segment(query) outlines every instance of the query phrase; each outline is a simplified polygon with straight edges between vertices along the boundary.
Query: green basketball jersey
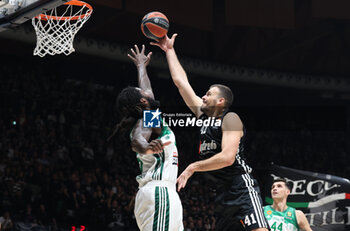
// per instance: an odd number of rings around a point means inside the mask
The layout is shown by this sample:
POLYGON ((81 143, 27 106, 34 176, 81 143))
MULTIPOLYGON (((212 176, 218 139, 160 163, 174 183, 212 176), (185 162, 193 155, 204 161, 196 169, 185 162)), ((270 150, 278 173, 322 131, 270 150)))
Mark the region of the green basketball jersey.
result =
POLYGON ((264 214, 266 218, 267 219, 271 229, 271 231, 298 231, 300 230, 298 225, 296 216, 294 208, 288 207, 285 211, 281 212, 277 211, 272 208, 273 207, 269 205, 264 207, 264 214))

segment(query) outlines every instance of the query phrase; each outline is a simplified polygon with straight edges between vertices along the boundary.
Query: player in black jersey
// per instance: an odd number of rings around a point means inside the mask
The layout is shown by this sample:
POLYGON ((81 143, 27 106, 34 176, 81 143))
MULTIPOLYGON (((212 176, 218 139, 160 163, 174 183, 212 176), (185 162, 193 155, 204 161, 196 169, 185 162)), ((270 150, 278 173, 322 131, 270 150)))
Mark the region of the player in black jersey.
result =
POLYGON ((200 160, 191 164, 182 172, 177 181, 178 185, 178 191, 185 187, 188 179, 192 176, 194 172, 205 172, 208 179, 216 189, 216 230, 236 230, 243 229, 251 231, 268 231, 269 227, 263 212, 259 188, 256 181, 251 175, 251 169, 246 163, 243 154, 243 149, 244 127, 238 115, 233 112, 228 112, 233 100, 233 94, 229 87, 223 85, 217 84, 211 86, 205 95, 201 98, 197 96, 189 83, 187 76, 178 59, 173 46, 177 34, 174 34, 170 40, 167 36, 155 43, 150 44, 159 46, 166 54, 169 67, 172 78, 186 104, 197 117, 203 119, 213 117, 217 120, 222 120, 221 125, 218 127, 216 122, 214 126, 202 126, 200 133, 200 141, 199 154, 200 160))

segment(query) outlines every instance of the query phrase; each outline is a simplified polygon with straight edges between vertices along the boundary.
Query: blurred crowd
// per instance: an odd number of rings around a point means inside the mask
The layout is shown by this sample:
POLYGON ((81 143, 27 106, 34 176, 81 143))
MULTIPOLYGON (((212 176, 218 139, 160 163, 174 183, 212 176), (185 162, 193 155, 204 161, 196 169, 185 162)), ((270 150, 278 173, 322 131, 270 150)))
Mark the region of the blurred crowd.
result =
MULTIPOLYGON (((115 109, 115 99, 121 88, 130 85, 127 79, 119 78, 117 84, 109 85, 48 74, 46 70, 28 66, 17 66, 13 69, 4 64, 1 68, 0 87, 1 104, 0 131, 0 218, 1 230, 77 230, 86 227, 90 230, 138 230, 133 213, 134 197, 137 190, 137 184, 135 178, 139 172, 135 154, 119 143, 117 138, 110 142, 106 141, 119 119, 115 109)), ((248 131, 255 124, 247 124, 248 132, 246 143, 246 155, 262 187, 271 162, 293 168, 326 173, 344 177, 350 176, 350 167, 344 163, 350 148, 347 141, 350 137, 347 131, 253 131, 248 131)), ((214 204, 213 199, 215 195, 202 179, 200 174, 196 174, 190 180, 188 185, 180 194, 183 206, 185 231, 209 231, 215 228, 214 204)), ((179 151, 179 171, 183 170, 189 163, 195 160, 197 151, 197 133, 175 128, 175 132, 179 151)), ((163 81, 153 82, 156 97, 166 106, 182 102, 177 92, 162 87, 163 81)))

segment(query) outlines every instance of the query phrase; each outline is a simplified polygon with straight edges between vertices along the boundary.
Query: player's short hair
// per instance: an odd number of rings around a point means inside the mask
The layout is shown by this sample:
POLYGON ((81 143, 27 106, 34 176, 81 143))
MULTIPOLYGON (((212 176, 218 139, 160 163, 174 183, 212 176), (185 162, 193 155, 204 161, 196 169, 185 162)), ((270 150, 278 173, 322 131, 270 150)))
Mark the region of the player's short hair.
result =
POLYGON ((286 186, 289 190, 291 190, 291 186, 290 185, 287 181, 286 179, 282 178, 276 178, 278 179, 274 179, 272 183, 272 185, 277 182, 284 182, 286 186))
POLYGON ((219 89, 220 93, 220 97, 223 97, 225 100, 225 108, 230 108, 233 102, 234 97, 232 92, 230 88, 224 85, 220 84, 214 84, 210 86, 210 88, 215 87, 217 87, 219 89))

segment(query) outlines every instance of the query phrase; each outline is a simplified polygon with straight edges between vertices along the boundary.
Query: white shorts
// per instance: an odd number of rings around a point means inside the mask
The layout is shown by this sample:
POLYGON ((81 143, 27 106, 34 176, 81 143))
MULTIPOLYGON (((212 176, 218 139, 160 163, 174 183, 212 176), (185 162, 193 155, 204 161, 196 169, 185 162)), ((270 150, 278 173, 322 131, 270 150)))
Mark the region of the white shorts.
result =
POLYGON ((183 211, 181 202, 179 197, 175 189, 175 184, 170 182, 162 181, 151 181, 139 189, 136 196, 135 203, 135 207, 134 212, 138 226, 141 231, 182 231, 184 230, 182 218, 183 218, 183 211))

